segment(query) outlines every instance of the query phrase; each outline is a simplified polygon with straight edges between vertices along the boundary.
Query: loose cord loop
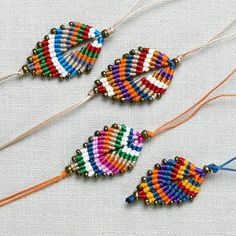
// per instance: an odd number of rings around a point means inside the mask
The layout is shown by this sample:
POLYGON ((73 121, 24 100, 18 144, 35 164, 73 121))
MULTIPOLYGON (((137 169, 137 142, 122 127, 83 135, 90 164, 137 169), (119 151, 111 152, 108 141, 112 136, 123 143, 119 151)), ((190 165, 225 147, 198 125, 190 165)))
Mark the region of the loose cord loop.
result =
POLYGON ((59 175, 54 177, 48 180, 34 186, 18 192, 7 197, 0 199, 0 207, 4 206, 17 200, 25 197, 33 193, 41 190, 56 183, 70 175, 65 171, 64 171, 59 175))
POLYGON ((123 17, 112 25, 108 30, 112 30, 112 32, 111 33, 115 31, 118 27, 129 19, 137 15, 138 14, 140 14, 145 11, 149 10, 149 9, 162 3, 174 1, 175 0, 168 0, 160 1, 162 0, 157 0, 153 3, 151 3, 145 6, 137 8, 141 3, 144 0, 139 0, 123 17))
POLYGON ((211 98, 209 98, 211 94, 212 94, 227 81, 231 78, 232 78, 235 73, 236 75, 236 67, 230 74, 212 89, 196 103, 185 111, 171 120, 165 123, 153 131, 146 131, 148 132, 148 136, 152 138, 153 137, 168 130, 176 127, 184 123, 192 118, 207 104, 217 99, 224 97, 232 97, 236 96, 236 94, 221 94, 211 98))
POLYGON ((236 172, 236 169, 225 167, 227 165, 234 161, 236 161, 236 157, 234 157, 224 163, 220 165, 211 164, 209 166, 208 164, 208 168, 212 171, 214 172, 212 173, 216 173, 221 170, 227 171, 231 171, 236 172))
POLYGON ((0 151, 24 139, 37 132, 46 126, 54 122, 60 118, 74 111, 83 104, 85 103, 96 95, 93 91, 92 89, 85 98, 79 101, 75 104, 60 112, 52 116, 30 129, 13 139, 4 144, 0 145, 0 151))

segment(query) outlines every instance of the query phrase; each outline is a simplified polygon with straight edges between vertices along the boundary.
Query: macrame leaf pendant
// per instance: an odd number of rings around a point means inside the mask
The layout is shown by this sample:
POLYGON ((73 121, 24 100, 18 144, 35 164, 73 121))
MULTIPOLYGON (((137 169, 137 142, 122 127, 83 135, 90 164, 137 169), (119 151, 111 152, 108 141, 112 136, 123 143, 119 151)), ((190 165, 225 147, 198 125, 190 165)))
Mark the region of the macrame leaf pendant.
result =
POLYGON ((105 176, 111 176, 124 173, 125 172, 132 169, 138 158, 142 148, 143 144, 143 138, 140 133, 131 128, 124 125, 119 125, 115 124, 109 128, 105 125, 104 130, 100 131, 96 131, 94 136, 89 138, 88 143, 84 144, 82 149, 78 150, 76 156, 74 156, 73 164, 71 166, 75 173, 79 175, 83 175, 87 177, 96 176, 94 177, 105 176))
POLYGON ((37 43, 37 47, 33 51, 33 55, 27 58, 28 63, 26 66, 26 70, 33 75, 50 77, 53 78, 69 78, 76 75, 80 76, 84 71, 90 72, 98 57, 100 52, 103 45, 104 40, 101 33, 96 29, 88 25, 74 22, 70 22, 68 26, 63 25, 57 29, 52 29, 50 34, 45 36, 44 41, 37 43), (89 39, 94 39, 94 41, 86 46, 77 51, 65 54, 68 50, 89 39))
POLYGON ((162 53, 154 49, 142 48, 140 51, 131 50, 129 54, 125 54, 123 58, 116 60, 114 65, 108 66, 108 71, 102 72, 103 77, 99 80, 95 81, 97 88, 97 92, 102 94, 107 97, 124 102, 137 102, 152 101, 157 98, 160 98, 161 96, 166 90, 171 83, 176 65, 169 57, 162 53), (141 75, 155 69, 160 69, 160 71, 146 77, 136 78, 136 76, 141 75))
POLYGON ((143 201, 146 205, 151 204, 158 206, 167 205, 171 205, 180 204, 190 200, 194 199, 198 193, 203 182, 207 174, 201 169, 192 164, 188 161, 183 158, 179 157, 174 160, 168 160, 165 164, 157 165, 152 171, 148 171, 148 175, 142 178, 142 181, 138 187, 137 185, 137 192, 136 192, 125 200, 129 203, 133 203, 134 201, 139 199, 143 201))

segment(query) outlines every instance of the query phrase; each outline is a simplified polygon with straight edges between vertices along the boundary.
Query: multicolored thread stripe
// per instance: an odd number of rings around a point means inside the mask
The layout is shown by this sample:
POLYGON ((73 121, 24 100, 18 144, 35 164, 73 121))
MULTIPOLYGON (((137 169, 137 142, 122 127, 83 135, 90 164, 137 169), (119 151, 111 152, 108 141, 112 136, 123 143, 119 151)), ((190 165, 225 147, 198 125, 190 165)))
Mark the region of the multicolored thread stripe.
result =
POLYGON ((98 81, 96 81, 98 92, 104 94, 109 97, 119 100, 130 102, 152 101, 153 100, 160 97, 166 90, 171 83, 176 65, 169 57, 162 53, 154 49, 146 48, 142 48, 142 50, 136 51, 132 50, 129 54, 125 55, 123 59, 118 60, 116 64, 109 66, 109 70, 104 73, 104 78, 102 78, 98 81), (151 70, 159 69, 162 68, 160 71, 146 77, 138 78, 140 79, 134 79, 134 77, 142 74, 151 70))
POLYGON ((89 73, 96 61, 103 45, 104 40, 100 32, 96 29, 88 25, 79 23, 71 22, 69 26, 61 26, 61 28, 51 30, 52 33, 46 36, 44 41, 37 43, 37 48, 33 50, 33 56, 28 58, 28 70, 33 74, 39 76, 46 76, 54 78, 59 77, 64 78, 82 74, 86 69, 89 73), (95 38, 93 42, 82 48, 78 51, 72 52, 68 54, 64 54, 71 48, 74 47, 83 42, 91 38, 95 38))

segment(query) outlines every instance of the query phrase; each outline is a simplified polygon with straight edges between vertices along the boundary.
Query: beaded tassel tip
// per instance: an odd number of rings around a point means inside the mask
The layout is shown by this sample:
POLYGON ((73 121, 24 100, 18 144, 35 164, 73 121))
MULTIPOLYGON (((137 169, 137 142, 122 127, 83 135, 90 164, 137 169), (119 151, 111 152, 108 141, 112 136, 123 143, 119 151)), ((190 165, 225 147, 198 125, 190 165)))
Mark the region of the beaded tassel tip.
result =
POLYGON ((182 157, 177 157, 174 159, 166 160, 165 158, 161 164, 155 164, 154 169, 147 172, 147 176, 143 176, 141 179, 141 183, 137 186, 137 190, 133 194, 126 198, 127 203, 131 204, 138 200, 143 201, 145 205, 165 206, 180 205, 189 201, 191 201, 196 197, 200 190, 201 186, 207 175, 212 172, 215 173, 219 171, 219 170, 236 171, 236 169, 226 168, 225 166, 232 162, 236 160, 236 156, 230 160, 219 166, 212 164, 205 166, 201 169, 182 157))

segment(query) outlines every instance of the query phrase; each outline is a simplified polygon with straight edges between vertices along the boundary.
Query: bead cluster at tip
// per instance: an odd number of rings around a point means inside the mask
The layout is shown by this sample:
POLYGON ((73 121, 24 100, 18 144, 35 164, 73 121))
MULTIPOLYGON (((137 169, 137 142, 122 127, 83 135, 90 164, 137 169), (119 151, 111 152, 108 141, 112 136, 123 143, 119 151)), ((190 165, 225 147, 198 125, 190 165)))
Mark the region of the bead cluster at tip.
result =
POLYGON ((95 85, 94 92, 102 94, 106 97, 110 97, 115 101, 137 103, 137 102, 141 103, 146 101, 151 102, 161 97, 168 87, 172 80, 174 72, 176 65, 174 61, 170 59, 164 54, 154 49, 145 48, 139 47, 137 51, 133 49, 130 52, 123 55, 123 58, 114 60, 114 65, 108 65, 108 70, 101 72, 102 78, 95 81, 95 85), (134 78, 134 77, 150 71, 155 69, 160 69, 160 71, 146 77, 134 78))
POLYGON ((22 70, 24 74, 30 73, 34 76, 41 76, 51 78, 60 78, 61 80, 68 79, 74 76, 81 76, 83 72, 90 72, 98 57, 100 52, 103 45, 104 40, 102 34, 96 29, 88 25, 75 22, 70 22, 68 26, 62 25, 57 29, 55 28, 51 29, 50 34, 45 36, 43 41, 37 43, 36 48, 32 49, 33 53, 32 56, 28 57, 27 60, 28 64, 22 66, 22 70), (79 50, 65 55, 65 53, 71 48, 76 46, 80 43, 92 38, 95 40, 91 43, 90 43, 85 47, 83 47, 79 50))
POLYGON ((175 157, 177 158, 168 160, 164 159, 161 164, 155 164, 154 169, 147 171, 147 176, 143 176, 141 179, 141 183, 137 186, 137 190, 130 196, 126 200, 126 202, 131 203, 135 202, 137 200, 142 200, 146 206, 150 204, 157 206, 172 205, 179 205, 183 203, 188 201, 192 201, 197 195, 204 180, 208 172, 205 168, 201 169, 197 167, 185 159, 181 157, 175 157))
POLYGON ((84 143, 82 149, 78 149, 75 154, 72 158, 72 164, 66 167, 66 171, 70 174, 74 173, 80 176, 89 177, 111 176, 115 175, 122 174, 129 170, 132 170, 138 158, 142 148, 143 144, 143 138, 141 134, 133 129, 128 127, 124 125, 113 124, 111 127, 105 126, 103 130, 99 131, 95 131, 94 135, 88 138, 88 142, 84 143))

